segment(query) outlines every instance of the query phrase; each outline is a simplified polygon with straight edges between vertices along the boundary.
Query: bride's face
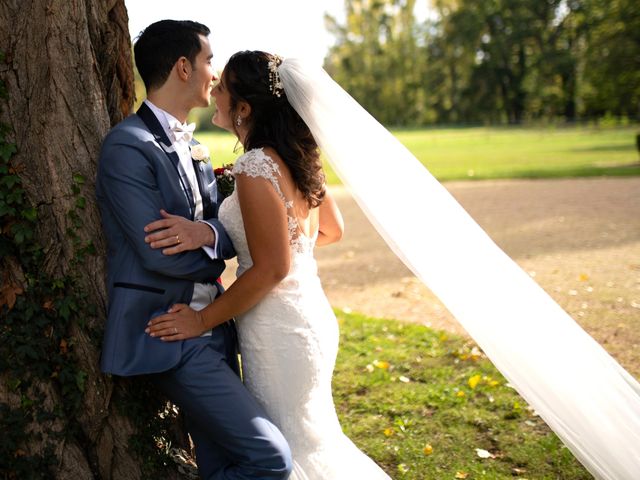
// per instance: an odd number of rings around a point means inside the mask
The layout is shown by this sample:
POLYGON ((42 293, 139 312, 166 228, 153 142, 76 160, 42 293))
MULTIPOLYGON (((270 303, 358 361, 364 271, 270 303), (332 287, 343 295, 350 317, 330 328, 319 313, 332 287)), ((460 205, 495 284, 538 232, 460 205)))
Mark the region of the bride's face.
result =
POLYGON ((231 97, 229 92, 225 86, 225 75, 223 71, 219 82, 212 91, 212 95, 215 100, 216 111, 211 120, 213 124, 225 129, 233 132, 233 121, 230 112, 230 105, 231 97))

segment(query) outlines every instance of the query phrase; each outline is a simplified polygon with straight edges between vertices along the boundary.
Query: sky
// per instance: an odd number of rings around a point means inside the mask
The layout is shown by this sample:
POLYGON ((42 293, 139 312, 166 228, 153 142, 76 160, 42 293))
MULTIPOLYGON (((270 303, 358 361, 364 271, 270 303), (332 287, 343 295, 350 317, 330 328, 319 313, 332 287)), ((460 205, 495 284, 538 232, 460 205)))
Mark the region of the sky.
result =
MULTIPOLYGON (((213 64, 218 70, 222 70, 228 58, 235 52, 246 49, 261 50, 287 57, 302 57, 321 66, 329 47, 333 45, 334 37, 325 30, 324 19, 325 12, 338 19, 341 24, 344 20, 344 0, 153 0, 124 0, 129 16, 129 30, 133 39, 148 25, 160 19, 186 19, 198 21, 208 26, 212 32, 210 39, 214 55, 213 64)), ((418 20, 427 17, 429 0, 416 1, 415 13, 418 20)))
POLYGON ((324 13, 326 12, 342 21, 344 17, 344 0, 207 0, 155 0, 151 2, 147 0, 124 0, 129 16, 129 30, 133 39, 148 25, 160 19, 186 19, 198 21, 208 26, 212 32, 210 38, 214 56, 213 65, 221 71, 227 59, 236 51, 248 49, 255 50, 259 49, 286 57, 290 56, 303 57, 310 61, 321 65, 326 52, 333 42, 333 38, 324 28, 324 13))

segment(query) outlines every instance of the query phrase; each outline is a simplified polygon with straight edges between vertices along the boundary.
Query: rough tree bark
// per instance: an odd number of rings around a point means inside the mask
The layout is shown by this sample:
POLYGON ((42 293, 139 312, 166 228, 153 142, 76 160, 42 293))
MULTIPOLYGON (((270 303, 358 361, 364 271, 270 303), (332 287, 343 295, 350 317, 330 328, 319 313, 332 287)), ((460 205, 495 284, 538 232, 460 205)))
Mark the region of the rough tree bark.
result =
MULTIPOLYGON (((88 324, 102 326, 106 302, 104 251, 99 214, 94 201, 94 182, 100 143, 109 128, 130 113, 134 98, 132 65, 127 13, 123 0, 1 0, 0 5, 0 49, 5 55, 0 72, 9 92, 9 99, 1 101, 2 121, 14 128, 8 137, 18 148, 12 162, 22 180, 29 200, 38 207, 38 241, 45 247, 46 259, 43 268, 54 274, 74 273, 88 292, 90 302, 98 307, 98 317, 87 319, 88 324), (75 232, 84 240, 92 239, 98 254, 88 258, 80 271, 68 272, 75 249, 66 231, 71 225, 67 212, 73 208, 74 198, 71 192, 72 174, 80 174, 87 180, 81 193, 87 200, 81 232, 75 232)), ((141 477, 139 461, 128 452, 127 439, 133 428, 130 422, 116 411, 111 401, 113 382, 98 371, 99 352, 83 329, 76 325, 73 329, 74 347, 83 370, 88 374, 83 407, 77 420, 84 438, 60 443, 55 453, 59 463, 55 479, 132 479, 141 477)), ((0 379, 0 401, 15 402, 4 380, 0 379)), ((60 401, 53 388, 45 386, 41 389, 47 393, 44 403, 54 404, 60 401)), ((20 271, 9 271, 10 259, 3 259, 3 274, 15 279, 21 279, 20 271)), ((37 451, 39 445, 35 442, 29 447, 37 451)))

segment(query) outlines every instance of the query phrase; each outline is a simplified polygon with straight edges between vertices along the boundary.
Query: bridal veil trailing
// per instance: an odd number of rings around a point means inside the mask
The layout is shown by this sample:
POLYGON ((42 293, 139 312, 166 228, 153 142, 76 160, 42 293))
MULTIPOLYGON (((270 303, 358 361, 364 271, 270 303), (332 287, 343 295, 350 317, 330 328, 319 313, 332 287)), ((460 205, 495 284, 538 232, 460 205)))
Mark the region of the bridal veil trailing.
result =
POLYGON ((640 384, 629 374, 514 262, 498 247, 447 191, 413 155, 320 68, 292 58, 283 61, 278 71, 288 100, 308 125, 330 163, 369 219, 394 252, 441 300, 507 379, 556 433, 584 466, 598 479, 633 480, 640 476, 640 384), (382 179, 391 168, 402 181, 391 195, 383 194, 382 179))

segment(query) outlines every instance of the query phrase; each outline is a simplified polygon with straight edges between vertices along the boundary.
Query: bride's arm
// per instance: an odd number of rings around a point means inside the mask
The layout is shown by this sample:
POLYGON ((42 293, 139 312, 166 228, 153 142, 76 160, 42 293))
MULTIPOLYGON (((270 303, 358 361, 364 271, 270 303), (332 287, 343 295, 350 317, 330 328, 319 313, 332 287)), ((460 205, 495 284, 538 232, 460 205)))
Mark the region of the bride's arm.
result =
POLYGON ((269 181, 261 177, 255 178, 243 174, 236 176, 236 184, 247 240, 253 264, 219 298, 198 313, 185 305, 177 305, 171 308, 168 314, 157 317, 150 322, 147 331, 150 335, 169 341, 180 340, 197 336, 207 330, 223 323, 237 315, 244 313, 256 304, 288 274, 290 266, 290 252, 286 211, 282 201, 269 181))
POLYGON ((339 241, 342 237, 344 230, 344 224, 342 216, 335 201, 328 191, 327 191, 322 203, 319 208, 319 231, 316 243, 319 246, 327 245, 339 241))

